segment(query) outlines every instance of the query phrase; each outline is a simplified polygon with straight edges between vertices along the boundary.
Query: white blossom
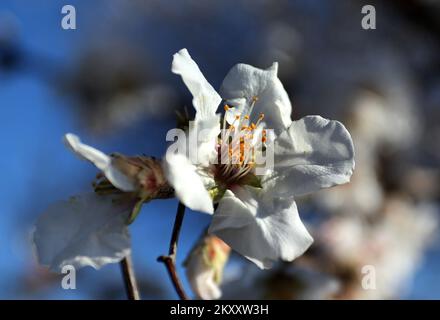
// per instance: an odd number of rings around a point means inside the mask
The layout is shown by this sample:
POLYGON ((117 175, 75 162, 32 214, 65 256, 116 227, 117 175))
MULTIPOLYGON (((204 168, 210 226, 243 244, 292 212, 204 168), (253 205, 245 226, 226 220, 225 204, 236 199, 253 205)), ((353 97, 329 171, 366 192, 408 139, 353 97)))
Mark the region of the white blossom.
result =
POLYGON ((193 96, 193 104, 196 111, 195 127, 202 127, 208 133, 197 144, 199 160, 195 164, 187 155, 168 153, 164 161, 166 174, 178 197, 189 208, 209 213, 213 213, 213 201, 220 203, 214 214, 209 231, 219 237, 235 250, 262 268, 268 268, 279 259, 290 261, 300 255, 309 247, 313 240, 300 220, 294 198, 324 188, 348 182, 354 170, 354 147, 349 133, 341 123, 310 115, 297 121, 290 120, 291 104, 288 96, 277 76, 278 64, 274 63, 270 68, 263 70, 244 64, 235 65, 225 78, 220 91, 221 97, 206 80, 196 63, 192 60, 186 49, 181 49, 173 58, 172 71, 180 75, 193 96), (273 142, 274 166, 258 172, 259 164, 246 151, 272 147, 273 142), (217 110, 223 97, 225 113, 222 126, 217 110), (220 127, 226 131, 226 136, 221 139, 217 137, 220 127), (249 144, 242 143, 243 134, 250 136, 249 144), (230 140, 237 142, 238 147, 229 148, 230 140), (220 161, 207 163, 207 159, 220 159, 220 161), (232 163, 224 163, 224 159, 232 159, 232 163))
POLYGON ((45 213, 40 216, 35 226, 33 234, 33 241, 38 260, 43 265, 47 265, 52 271, 61 272, 63 266, 72 265, 77 268, 85 266, 91 266, 96 269, 106 264, 118 262, 130 253, 130 237, 127 225, 137 201, 133 195, 125 192, 135 191, 137 186, 136 182, 133 177, 120 170, 122 158, 109 156, 90 146, 81 143, 78 137, 72 134, 66 134, 64 140, 68 148, 80 157, 92 162, 104 175, 113 186, 124 192, 111 192, 110 194, 92 193, 72 197, 68 200, 58 202, 50 206, 45 213))

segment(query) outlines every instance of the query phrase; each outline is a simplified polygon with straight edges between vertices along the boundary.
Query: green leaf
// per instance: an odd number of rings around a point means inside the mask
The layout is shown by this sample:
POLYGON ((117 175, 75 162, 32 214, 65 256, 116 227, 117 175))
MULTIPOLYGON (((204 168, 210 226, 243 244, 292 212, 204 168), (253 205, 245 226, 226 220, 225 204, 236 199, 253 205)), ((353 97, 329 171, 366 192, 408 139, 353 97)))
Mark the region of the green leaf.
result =
POLYGON ((134 222, 134 221, 140 212, 143 204, 146 202, 148 202, 148 199, 142 198, 138 200, 133 208, 132 212, 131 212, 128 220, 127 223, 129 225, 134 222))

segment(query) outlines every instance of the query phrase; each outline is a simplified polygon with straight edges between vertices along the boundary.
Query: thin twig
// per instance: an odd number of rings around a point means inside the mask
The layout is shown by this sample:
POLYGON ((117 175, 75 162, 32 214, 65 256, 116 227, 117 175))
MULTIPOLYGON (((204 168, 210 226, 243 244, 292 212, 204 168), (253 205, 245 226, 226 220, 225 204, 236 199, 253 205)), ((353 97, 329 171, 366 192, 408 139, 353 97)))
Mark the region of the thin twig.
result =
POLYGON ((135 276, 131 257, 131 253, 125 257, 125 258, 121 260, 120 264, 123 277, 126 290, 127 296, 129 300, 140 300, 140 296, 135 276))
POLYGON ((175 264, 177 251, 177 245, 184 216, 185 210, 185 206, 179 202, 170 242, 169 251, 167 256, 160 256, 158 259, 159 262, 163 262, 165 265, 174 287, 178 295, 181 300, 187 300, 189 299, 184 290, 180 280, 177 273, 175 264))

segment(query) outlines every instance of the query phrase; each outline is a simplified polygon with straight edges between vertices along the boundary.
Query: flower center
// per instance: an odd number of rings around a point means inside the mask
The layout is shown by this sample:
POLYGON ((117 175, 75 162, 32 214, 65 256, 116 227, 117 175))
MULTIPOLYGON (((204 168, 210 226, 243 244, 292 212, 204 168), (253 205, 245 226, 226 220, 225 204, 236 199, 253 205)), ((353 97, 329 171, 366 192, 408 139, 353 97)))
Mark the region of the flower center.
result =
POLYGON ((214 177, 217 182, 227 188, 233 185, 240 184, 244 184, 249 174, 252 173, 256 165, 255 159, 257 148, 264 147, 266 140, 266 132, 263 128, 262 120, 264 119, 264 114, 260 114, 255 122, 250 122, 250 117, 251 111, 258 98, 254 97, 250 105, 247 109, 248 113, 246 114, 235 113, 235 108, 232 108, 227 105, 224 106, 225 112, 223 123, 223 128, 221 136, 218 140, 218 162, 215 166, 214 173, 214 177), (226 119, 229 118, 229 123, 226 119))

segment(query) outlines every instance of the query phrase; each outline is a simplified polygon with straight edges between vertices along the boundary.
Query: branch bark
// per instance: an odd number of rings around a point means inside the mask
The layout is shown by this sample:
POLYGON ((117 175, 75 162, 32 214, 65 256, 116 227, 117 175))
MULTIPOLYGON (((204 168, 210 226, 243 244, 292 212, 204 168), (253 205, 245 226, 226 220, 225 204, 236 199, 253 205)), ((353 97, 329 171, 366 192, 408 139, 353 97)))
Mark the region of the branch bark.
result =
POLYGON ((189 299, 187 295, 184 290, 178 275, 175 264, 177 251, 177 246, 182 225, 185 212, 185 206, 179 202, 170 242, 168 255, 160 256, 158 259, 159 262, 163 262, 167 270, 173 285, 178 295, 181 300, 187 300, 189 299))
POLYGON ((131 254, 130 254, 125 257, 125 258, 121 260, 120 264, 125 286, 127 297, 130 300, 140 300, 140 296, 134 272, 132 261, 131 254))

